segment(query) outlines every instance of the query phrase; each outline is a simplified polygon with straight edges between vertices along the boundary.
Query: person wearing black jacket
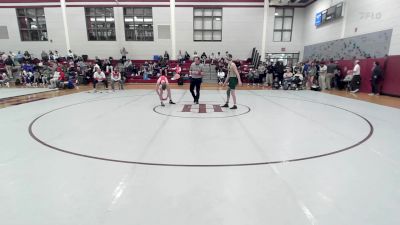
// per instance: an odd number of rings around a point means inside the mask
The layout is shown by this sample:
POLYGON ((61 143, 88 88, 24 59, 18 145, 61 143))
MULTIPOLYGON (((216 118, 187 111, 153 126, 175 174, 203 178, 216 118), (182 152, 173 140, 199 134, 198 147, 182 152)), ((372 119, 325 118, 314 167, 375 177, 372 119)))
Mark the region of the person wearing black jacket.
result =
POLYGON ((266 82, 267 86, 272 86, 273 82, 274 67, 271 62, 269 62, 267 67, 266 68, 266 82))
POLYGON ((375 61, 374 64, 374 66, 372 72, 371 81, 372 93, 368 94, 371 96, 375 95, 379 95, 378 85, 380 80, 382 77, 383 72, 381 67, 380 66, 379 62, 375 61))
POLYGON ((10 79, 14 78, 13 77, 12 71, 14 66, 15 66, 14 62, 11 57, 12 56, 8 56, 4 63, 6 68, 7 74, 10 79))
POLYGON ((275 68, 275 76, 278 77, 280 83, 283 84, 283 79, 284 69, 285 69, 282 61, 277 61, 274 68, 275 68))

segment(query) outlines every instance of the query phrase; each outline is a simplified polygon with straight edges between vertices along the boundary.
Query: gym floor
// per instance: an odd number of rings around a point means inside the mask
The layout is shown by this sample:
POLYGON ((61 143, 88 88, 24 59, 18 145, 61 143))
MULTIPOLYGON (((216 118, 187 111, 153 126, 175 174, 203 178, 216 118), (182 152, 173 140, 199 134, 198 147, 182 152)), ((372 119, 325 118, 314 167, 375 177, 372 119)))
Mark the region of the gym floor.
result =
POLYGON ((30 93, 18 92, 19 97, 2 96, 4 88, 0 89, 0 137, 2 145, 0 153, 0 216, 2 223, 9 225, 28 225, 64 224, 90 225, 94 224, 183 225, 225 224, 230 225, 307 225, 312 224, 335 225, 340 224, 387 225, 400 224, 398 213, 400 206, 400 154, 397 141, 400 137, 400 99, 384 96, 353 95, 345 92, 280 91, 244 86, 238 90, 238 111, 219 107, 225 100, 225 90, 215 85, 203 85, 199 105, 194 105, 188 87, 173 86, 172 95, 176 105, 160 106, 153 85, 127 85, 127 91, 92 93, 90 86, 78 89, 34 93, 30 90, 45 91, 40 89, 23 88, 30 93))

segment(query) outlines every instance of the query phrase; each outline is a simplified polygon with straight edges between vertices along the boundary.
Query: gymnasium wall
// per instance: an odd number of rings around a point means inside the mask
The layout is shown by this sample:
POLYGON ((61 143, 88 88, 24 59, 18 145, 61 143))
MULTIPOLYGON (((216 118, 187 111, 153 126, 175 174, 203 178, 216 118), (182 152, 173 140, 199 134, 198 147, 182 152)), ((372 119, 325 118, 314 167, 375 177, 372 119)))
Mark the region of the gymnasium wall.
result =
POLYGON ((51 49, 66 50, 66 44, 63 23, 61 15, 61 7, 47 7, 49 8, 44 8, 49 41, 40 41, 36 42, 26 41, 21 41, 19 29, 16 12, 16 8, 0 8, 0 17, 2 18, 0 21, 0 26, 6 26, 8 30, 9 39, 0 39, 0 51, 15 51, 22 50, 20 51, 28 50, 32 52, 37 56, 40 55, 41 51, 51 49))
POLYGON ((200 54, 204 51, 209 55, 212 51, 216 54, 219 50, 223 56, 227 50, 236 58, 245 59, 250 57, 252 48, 255 47, 260 50, 261 48, 263 17, 263 8, 239 8, 229 7, 223 8, 222 29, 222 42, 199 42, 193 41, 193 7, 176 7, 176 34, 177 52, 180 50, 188 50, 189 54, 193 54, 195 50, 200 54))
POLYGON ((316 13, 328 8, 333 5, 343 1, 341 0, 318 0, 305 9, 305 17, 303 33, 303 40, 304 46, 360 35, 380 31, 393 29, 393 31, 389 51, 389 55, 400 55, 400 22, 399 24, 400 16, 399 12, 400 6, 400 1, 396 0, 387 0, 383 1, 369 0, 344 0, 345 8, 342 19, 329 23, 317 28, 314 24, 316 13))
POLYGON ((304 47, 304 55, 303 60, 327 60, 332 59, 336 60, 343 59, 351 59, 355 58, 359 59, 366 58, 381 58, 389 54, 390 43, 392 34, 392 29, 389 30, 381 31, 365 34, 337 40, 325 42, 307 46, 304 47))
MULTIPOLYGON (((102 58, 110 56, 116 57, 120 56, 119 50, 123 47, 127 48, 129 57, 135 59, 151 59, 154 54, 162 54, 165 50, 171 53, 171 39, 158 39, 158 25, 170 25, 170 14, 169 1, 163 0, 130 1, 126 0, 120 0, 118 6, 113 0, 89 0, 83 1, 67 0, 66 15, 71 49, 78 55, 88 54, 91 59, 97 56, 102 58), (148 42, 125 41, 123 14, 123 7, 132 7, 137 6, 153 7, 154 41, 148 42), (101 7, 114 7, 114 13, 116 32, 116 41, 88 41, 86 27, 84 6, 101 7)), ((186 50, 192 55, 195 50, 200 54, 204 51, 208 54, 220 51, 223 55, 228 49, 236 58, 243 59, 250 57, 252 48, 255 47, 261 51, 264 11, 263 0, 236 0, 232 1, 226 0, 219 1, 201 0, 197 1, 189 0, 176 0, 175 14, 176 18, 176 51, 186 50), (222 42, 199 42, 193 41, 193 7, 223 7, 222 42)), ((59 2, 54 0, 40 0, 36 1, 22 0, 0 0, 0 15, 9 19, 0 21, 0 25, 7 25, 10 39, 0 39, 0 50, 5 51, 29 50, 35 56, 39 56, 42 50, 56 50, 65 55, 67 50, 61 10, 59 2), (44 7, 49 38, 49 42, 21 42, 15 7, 44 7)), ((269 8, 266 43, 266 52, 273 53, 280 52, 283 47, 287 53, 297 53, 302 51, 302 33, 304 17, 304 8, 295 8, 292 42, 272 42, 275 8, 269 8)))
POLYGON ((154 37, 154 41, 125 41, 125 35, 123 17, 123 7, 114 7, 114 13, 116 36, 116 41, 88 41, 86 27, 84 7, 67 7, 67 17, 71 47, 71 48, 77 55, 88 54, 91 59, 97 56, 101 58, 112 56, 115 58, 120 56, 120 48, 125 47, 129 53, 129 57, 136 59, 152 59, 152 56, 156 54, 163 54, 165 50, 171 53, 171 43, 170 39, 158 39, 158 25, 169 24, 170 18, 170 11, 168 7, 153 7, 153 17, 154 37))
POLYGON ((267 49, 267 53, 300 53, 300 58, 302 58, 304 44, 303 46, 303 40, 304 18, 304 14, 305 8, 295 8, 294 12, 294 16, 292 36, 292 42, 274 42, 273 39, 274 16, 275 12, 275 8, 270 7, 268 15, 268 21, 267 28, 268 26, 266 43, 267 49), (283 47, 286 51, 281 51, 283 47))

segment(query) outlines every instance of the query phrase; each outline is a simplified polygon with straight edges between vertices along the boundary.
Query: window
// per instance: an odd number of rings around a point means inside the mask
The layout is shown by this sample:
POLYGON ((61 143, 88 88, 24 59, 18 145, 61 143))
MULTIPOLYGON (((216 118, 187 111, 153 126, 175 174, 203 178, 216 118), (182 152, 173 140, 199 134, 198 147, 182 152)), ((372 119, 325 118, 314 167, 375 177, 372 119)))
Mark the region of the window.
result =
POLYGON ((124 8, 125 35, 126 41, 154 41, 153 23, 152 12, 152 8, 124 8))
POLYGON ((284 65, 294 65, 298 63, 299 61, 299 53, 267 53, 266 56, 266 61, 269 62, 269 61, 275 63, 278 61, 282 61, 284 65))
POLYGON ((16 9, 21 39, 21 41, 47 41, 48 39, 46 23, 44 12, 44 8, 22 8, 20 9, 16 9))
POLYGON ((88 41, 116 41, 114 15, 113 8, 85 8, 86 19, 87 27, 88 41))
POLYGON ((275 8, 275 17, 274 26, 273 41, 276 42, 291 42, 294 14, 294 9, 292 8, 275 8))
POLYGON ((194 33, 193 31, 194 36, 193 37, 194 41, 222 41, 222 8, 204 9, 194 8, 194 14, 193 25, 194 33))

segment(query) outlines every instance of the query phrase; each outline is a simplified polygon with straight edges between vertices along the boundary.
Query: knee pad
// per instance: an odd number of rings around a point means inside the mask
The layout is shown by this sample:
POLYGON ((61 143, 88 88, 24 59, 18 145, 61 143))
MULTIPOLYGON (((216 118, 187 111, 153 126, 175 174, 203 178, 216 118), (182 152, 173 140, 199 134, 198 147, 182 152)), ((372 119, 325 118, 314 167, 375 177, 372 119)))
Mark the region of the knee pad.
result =
POLYGON ((231 90, 232 89, 228 88, 226 93, 227 93, 228 96, 230 96, 231 90))

